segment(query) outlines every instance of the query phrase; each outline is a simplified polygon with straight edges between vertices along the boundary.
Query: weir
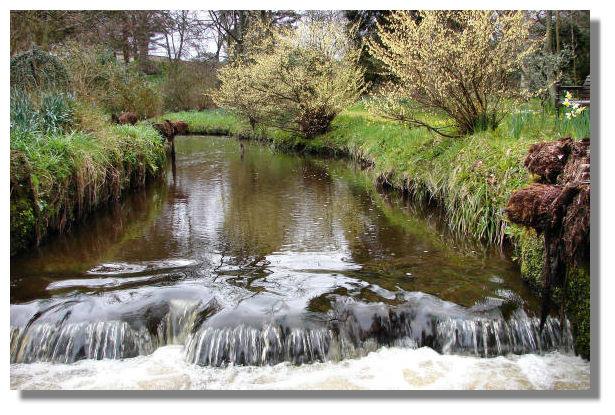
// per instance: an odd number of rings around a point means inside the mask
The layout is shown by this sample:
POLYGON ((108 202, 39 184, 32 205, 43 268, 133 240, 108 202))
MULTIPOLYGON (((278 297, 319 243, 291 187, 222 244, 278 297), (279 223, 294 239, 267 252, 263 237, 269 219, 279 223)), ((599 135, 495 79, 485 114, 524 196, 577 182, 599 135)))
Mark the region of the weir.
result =
POLYGON ((121 359, 151 354, 158 347, 174 344, 184 345, 186 360, 191 363, 208 366, 243 365, 271 365, 283 362, 299 364, 340 360, 359 357, 384 346, 409 347, 429 347, 440 353, 491 357, 509 354, 540 353, 557 350, 567 351, 573 342, 568 323, 561 324, 557 318, 549 317, 541 333, 539 319, 529 317, 520 309, 505 319, 497 308, 484 312, 477 312, 452 304, 443 304, 438 308, 452 310, 447 313, 434 313, 429 310, 443 301, 421 293, 418 300, 395 307, 389 307, 382 304, 365 304, 342 299, 334 303, 333 310, 327 313, 315 313, 299 317, 282 315, 270 320, 264 319, 247 324, 227 325, 223 322, 239 320, 232 312, 220 311, 215 299, 204 305, 195 302, 175 301, 169 305, 169 311, 161 319, 124 321, 70 322, 70 307, 62 309, 53 316, 47 316, 43 322, 37 321, 38 312, 33 315, 24 327, 11 327, 11 363, 49 362, 71 363, 84 359, 121 359))

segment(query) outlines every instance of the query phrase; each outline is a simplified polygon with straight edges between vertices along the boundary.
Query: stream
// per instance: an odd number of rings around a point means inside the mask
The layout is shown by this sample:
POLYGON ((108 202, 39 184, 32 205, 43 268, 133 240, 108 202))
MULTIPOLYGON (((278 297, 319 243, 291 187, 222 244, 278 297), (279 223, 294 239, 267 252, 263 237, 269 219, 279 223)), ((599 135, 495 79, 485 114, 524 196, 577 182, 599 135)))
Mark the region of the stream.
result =
POLYGON ((451 235, 437 209, 414 205, 401 194, 377 191, 369 174, 353 162, 281 153, 259 143, 241 143, 229 137, 177 137, 176 159, 164 178, 127 197, 121 203, 91 215, 83 224, 28 253, 11 259, 11 389, 587 389, 590 385, 589 363, 571 353, 572 337, 568 322, 560 322, 554 313, 539 330, 539 299, 528 289, 510 258, 497 249, 451 235))

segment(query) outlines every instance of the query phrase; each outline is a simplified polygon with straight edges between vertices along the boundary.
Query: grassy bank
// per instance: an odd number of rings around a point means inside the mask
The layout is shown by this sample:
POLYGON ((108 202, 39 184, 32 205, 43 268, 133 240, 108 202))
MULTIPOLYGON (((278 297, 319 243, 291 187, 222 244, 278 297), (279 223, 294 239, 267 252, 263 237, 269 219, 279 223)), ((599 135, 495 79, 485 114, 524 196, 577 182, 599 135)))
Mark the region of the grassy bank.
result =
MULTIPOLYGON (((507 223, 503 210, 512 192, 524 186, 531 180, 523 164, 529 146, 537 142, 553 140, 563 136, 577 136, 575 125, 532 107, 512 111, 496 130, 477 133, 460 139, 448 139, 430 133, 423 129, 412 129, 372 115, 360 104, 341 113, 334 121, 331 130, 325 134, 309 140, 279 130, 268 128, 251 129, 246 122, 222 110, 165 114, 162 118, 186 121, 192 134, 231 135, 266 140, 279 148, 352 157, 369 166, 374 180, 407 191, 416 201, 434 201, 441 205, 450 228, 455 232, 492 243, 500 244, 507 240, 512 244, 524 278, 536 287, 540 286, 542 263, 542 243, 539 237, 507 223)), ((578 293, 581 306, 569 310, 569 315, 573 321, 578 353, 589 357, 589 285, 581 282, 584 271, 575 271, 569 281, 570 290, 578 293)))
POLYGON ((45 239, 47 235, 65 231, 71 224, 80 219, 93 209, 109 201, 116 200, 128 189, 141 186, 149 179, 161 174, 166 158, 164 142, 153 128, 147 125, 129 126, 99 125, 92 131, 53 135, 11 131, 10 143, 11 153, 11 204, 11 256, 45 239))

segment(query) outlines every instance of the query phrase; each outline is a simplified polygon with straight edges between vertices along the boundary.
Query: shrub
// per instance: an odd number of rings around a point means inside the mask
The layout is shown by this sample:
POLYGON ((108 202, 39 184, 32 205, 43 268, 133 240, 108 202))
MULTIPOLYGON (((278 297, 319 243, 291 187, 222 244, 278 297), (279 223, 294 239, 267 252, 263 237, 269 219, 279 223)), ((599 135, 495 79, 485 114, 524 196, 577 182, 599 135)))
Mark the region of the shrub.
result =
POLYGON ((146 77, 133 67, 117 62, 112 52, 106 48, 98 46, 85 46, 70 42, 57 49, 57 53, 68 70, 70 77, 70 84, 78 99, 96 105, 102 106, 107 112, 116 113, 127 111, 136 113, 139 118, 147 118, 155 116, 162 112, 162 98, 156 87, 148 81, 146 77))
POLYGON ((364 88, 362 71, 357 67, 358 51, 350 45, 344 29, 333 23, 302 23, 298 28, 269 29, 270 36, 264 36, 260 27, 258 41, 250 48, 251 54, 224 67, 219 74, 221 87, 214 95, 214 102, 246 117, 253 127, 258 123, 298 133, 308 138, 327 131, 334 117, 343 109, 355 101, 364 88))
POLYGON ((503 117, 502 106, 506 99, 522 95, 515 77, 528 55, 532 53, 539 41, 530 39, 528 23, 522 12, 464 11, 426 11, 416 15, 403 10, 390 14, 385 25, 378 23, 378 41, 369 41, 369 48, 373 56, 383 63, 388 75, 395 81, 382 89, 382 100, 375 100, 372 110, 387 117, 401 121, 411 126, 424 127, 444 135, 457 136, 488 128, 495 128, 503 117), (432 115, 445 116, 453 126, 454 130, 432 123, 432 115))
POLYGON ((69 87, 69 78, 67 70, 57 57, 49 53, 35 47, 30 50, 18 54, 11 58, 10 63, 10 80, 11 86, 28 92, 46 90, 58 90, 67 92, 69 87))
POLYGON ((162 97, 158 89, 147 81, 144 75, 136 72, 126 70, 125 72, 114 73, 110 81, 111 86, 109 91, 101 100, 106 109, 112 113, 119 113, 123 111, 134 112, 141 119, 150 118, 158 115, 162 113, 162 97))
POLYGON ((170 111, 179 111, 195 109, 200 110, 213 108, 215 106, 209 93, 216 87, 216 69, 214 65, 203 62, 181 62, 170 67, 167 72, 161 87, 165 110, 170 111))

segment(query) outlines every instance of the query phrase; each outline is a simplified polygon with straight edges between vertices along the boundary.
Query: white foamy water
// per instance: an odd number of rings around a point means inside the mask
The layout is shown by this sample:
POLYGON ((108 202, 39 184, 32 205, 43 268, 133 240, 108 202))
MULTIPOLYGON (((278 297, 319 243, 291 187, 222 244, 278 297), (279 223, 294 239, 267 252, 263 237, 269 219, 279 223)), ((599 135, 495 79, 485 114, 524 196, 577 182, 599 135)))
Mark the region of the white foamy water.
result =
POLYGON ((222 389, 482 389, 518 390, 523 389, 588 389, 590 385, 590 363, 576 356, 554 352, 543 355, 532 354, 487 358, 447 355, 441 355, 430 349, 382 348, 362 358, 342 361, 295 366, 288 363, 262 367, 231 366, 224 368, 200 367, 185 362, 183 346, 166 346, 158 349, 151 355, 122 360, 85 360, 70 364, 35 363, 11 365, 11 389, 18 389, 222 389))

